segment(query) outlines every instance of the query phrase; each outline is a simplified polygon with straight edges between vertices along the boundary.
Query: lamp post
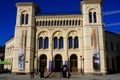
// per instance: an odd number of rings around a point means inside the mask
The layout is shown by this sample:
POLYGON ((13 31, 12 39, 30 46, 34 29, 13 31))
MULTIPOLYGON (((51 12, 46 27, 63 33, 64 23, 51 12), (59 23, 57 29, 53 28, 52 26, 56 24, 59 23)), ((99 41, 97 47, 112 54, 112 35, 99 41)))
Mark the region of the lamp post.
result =
POLYGON ((84 74, 83 71, 84 61, 83 63, 84 59, 84 57, 83 59, 81 55, 80 57, 81 65, 81 69, 80 70, 82 74, 84 74), (82 67, 82 65, 83 65, 83 66, 82 67))

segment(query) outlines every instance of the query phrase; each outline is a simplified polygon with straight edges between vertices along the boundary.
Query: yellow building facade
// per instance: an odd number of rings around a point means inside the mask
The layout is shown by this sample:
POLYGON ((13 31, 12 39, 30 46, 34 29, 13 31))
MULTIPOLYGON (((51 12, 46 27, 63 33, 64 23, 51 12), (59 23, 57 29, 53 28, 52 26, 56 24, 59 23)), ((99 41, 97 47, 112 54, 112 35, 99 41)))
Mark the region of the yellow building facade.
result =
MULTIPOLYGON (((10 57, 11 57, 12 61, 12 66, 11 66, 13 74, 14 73, 29 73, 34 70, 34 71, 39 72, 42 64, 44 66, 44 70, 45 72, 49 72, 53 71, 56 72, 60 72, 63 65, 66 65, 68 70, 72 72, 78 72, 86 74, 93 73, 107 74, 106 59, 106 55, 107 55, 105 47, 105 39, 106 41, 105 33, 106 33, 103 28, 102 15, 101 9, 102 1, 103 0, 83 0, 80 4, 82 14, 74 14, 54 15, 43 15, 39 14, 38 16, 39 11, 39 7, 35 3, 29 2, 20 2, 16 3, 17 10, 16 23, 14 38, 11 40, 6 42, 6 46, 5 59, 6 61, 8 58, 8 48, 7 46, 11 44, 13 47, 13 51, 10 57)), ((4 67, 7 68, 7 66, 4 67)))

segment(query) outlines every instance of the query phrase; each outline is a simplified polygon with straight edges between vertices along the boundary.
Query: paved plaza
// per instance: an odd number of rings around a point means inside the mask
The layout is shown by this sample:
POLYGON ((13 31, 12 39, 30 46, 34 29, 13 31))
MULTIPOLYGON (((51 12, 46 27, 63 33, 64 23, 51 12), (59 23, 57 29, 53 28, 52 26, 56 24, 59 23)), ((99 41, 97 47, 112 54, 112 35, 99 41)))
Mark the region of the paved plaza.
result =
MULTIPOLYGON (((34 79, 30 79, 30 75, 24 75, 10 74, 0 74, 0 80, 69 80, 66 78, 45 78, 47 79, 43 78, 40 78, 39 75, 35 75, 34 79)), ((120 80, 120 74, 112 74, 108 75, 101 76, 87 75, 83 75, 77 76, 79 75, 75 76, 75 74, 73 77, 73 75, 68 79, 71 80, 120 80)))

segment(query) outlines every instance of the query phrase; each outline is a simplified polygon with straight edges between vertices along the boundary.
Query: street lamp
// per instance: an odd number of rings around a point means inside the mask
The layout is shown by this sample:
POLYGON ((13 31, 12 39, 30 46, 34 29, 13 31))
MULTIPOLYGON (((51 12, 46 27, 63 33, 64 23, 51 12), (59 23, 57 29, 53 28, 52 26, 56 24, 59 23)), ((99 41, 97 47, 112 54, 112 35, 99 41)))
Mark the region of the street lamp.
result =
POLYGON ((83 69, 82 65, 85 65, 81 63, 84 61, 84 57, 83 59, 81 55, 80 57, 81 65, 81 69, 80 70, 83 75, 83 69))

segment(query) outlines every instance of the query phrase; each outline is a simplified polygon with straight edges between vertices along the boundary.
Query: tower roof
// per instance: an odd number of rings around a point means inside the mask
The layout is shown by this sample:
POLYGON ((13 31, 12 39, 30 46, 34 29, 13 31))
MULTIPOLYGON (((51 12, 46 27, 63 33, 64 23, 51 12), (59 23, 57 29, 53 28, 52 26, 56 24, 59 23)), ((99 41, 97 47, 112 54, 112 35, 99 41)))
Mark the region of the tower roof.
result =
POLYGON ((36 13, 39 13, 40 9, 38 5, 36 3, 30 2, 17 2, 16 5, 16 7, 23 6, 32 6, 36 9, 36 13))

